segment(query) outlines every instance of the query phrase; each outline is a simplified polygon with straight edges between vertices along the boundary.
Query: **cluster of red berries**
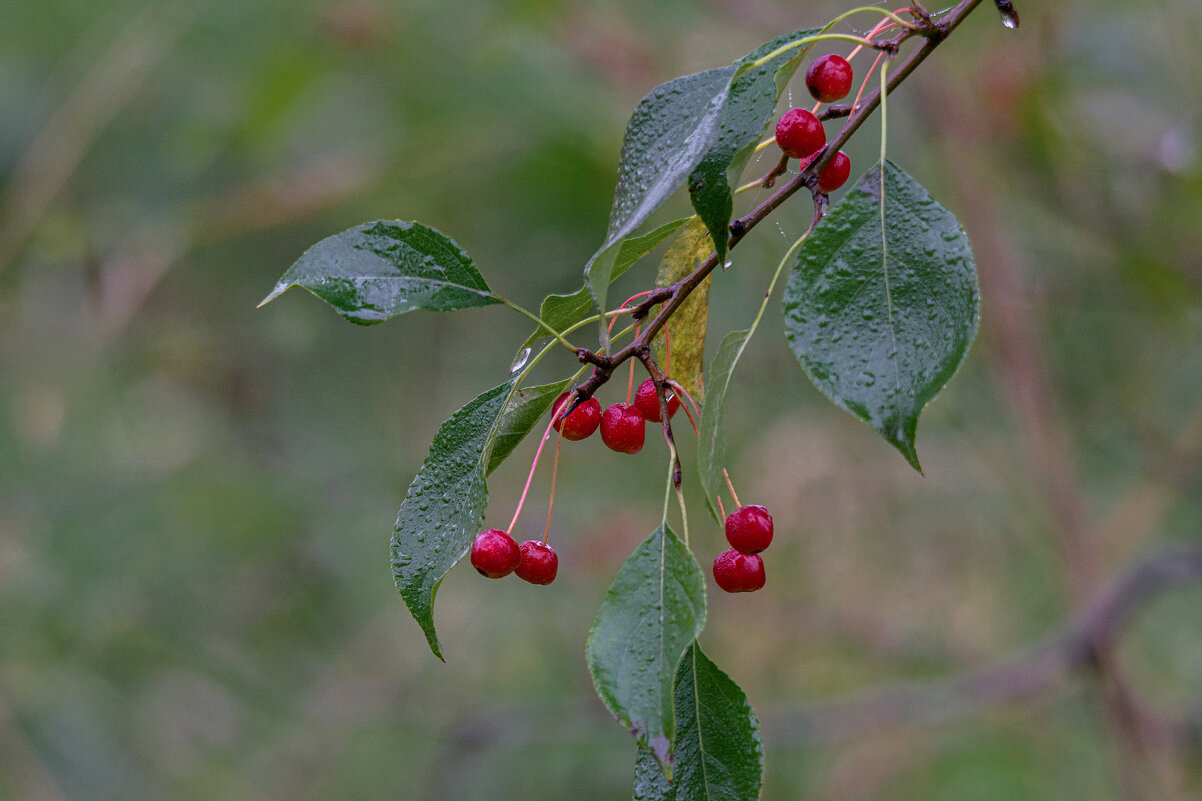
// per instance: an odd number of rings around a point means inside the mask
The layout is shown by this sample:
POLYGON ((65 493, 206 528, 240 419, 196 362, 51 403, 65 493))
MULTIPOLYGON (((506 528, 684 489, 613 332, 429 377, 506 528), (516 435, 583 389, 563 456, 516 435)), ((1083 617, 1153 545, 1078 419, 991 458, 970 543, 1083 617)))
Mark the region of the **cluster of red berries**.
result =
MULTIPOLYGON (((633 403, 615 403, 602 413, 599 401, 594 398, 587 399, 566 415, 561 413, 572 393, 564 393, 555 401, 552 426, 565 440, 576 441, 587 438, 600 428, 602 440, 611 450, 634 455, 642 449, 645 438, 645 422, 661 422, 660 408, 652 379, 648 378, 637 388, 633 403)), ((513 573, 529 583, 545 585, 552 583, 557 574, 558 558, 552 547, 542 541, 528 540, 519 545, 505 530, 489 529, 478 535, 471 548, 470 561, 479 573, 489 578, 501 578, 513 573)), ((669 417, 673 416, 681 404, 675 393, 667 395, 669 417)))
MULTIPOLYGON (((613 451, 635 455, 642 449, 645 439, 645 422, 661 422, 661 411, 653 380, 649 377, 640 384, 635 393, 633 403, 614 403, 602 413, 600 401, 593 397, 581 403, 565 416, 561 416, 561 410, 572 393, 565 393, 556 400, 553 426, 565 439, 575 441, 590 437, 599 427, 602 442, 613 451)), ((670 417, 674 416, 680 405, 680 399, 672 392, 666 397, 670 417)))
POLYGON ((519 544, 505 531, 498 529, 489 529, 477 536, 471 548, 470 561, 479 573, 489 578, 501 578, 512 573, 532 584, 545 585, 553 582, 557 574, 558 558, 551 546, 537 540, 529 540, 519 544))
POLYGON ((773 537, 773 519, 762 505, 747 505, 739 507, 725 518, 725 533, 731 548, 718 555, 713 562, 713 573, 715 581, 721 589, 727 592, 749 592, 761 589, 765 584, 766 579, 763 561, 759 554, 769 546, 773 537))
MULTIPOLYGON (((786 157, 803 159, 803 167, 826 145, 826 135, 821 121, 810 111, 794 108, 782 115, 776 126, 776 142, 786 157)), ((829 103, 846 97, 850 91, 854 73, 847 60, 838 55, 830 54, 815 60, 806 71, 805 81, 811 94, 817 101, 829 103)), ((827 193, 834 191, 846 182, 850 174, 850 158, 842 151, 838 151, 818 176, 819 189, 827 193)))

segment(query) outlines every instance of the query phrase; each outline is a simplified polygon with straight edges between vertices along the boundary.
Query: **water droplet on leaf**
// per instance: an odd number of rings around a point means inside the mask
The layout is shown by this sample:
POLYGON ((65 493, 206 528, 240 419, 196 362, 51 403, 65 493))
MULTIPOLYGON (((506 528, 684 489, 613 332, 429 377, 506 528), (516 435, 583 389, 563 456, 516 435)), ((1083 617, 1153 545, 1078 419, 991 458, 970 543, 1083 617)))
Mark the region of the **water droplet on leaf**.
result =
POLYGON ((518 372, 525 367, 531 355, 531 348, 527 347, 519 352, 513 362, 510 369, 511 374, 518 372))

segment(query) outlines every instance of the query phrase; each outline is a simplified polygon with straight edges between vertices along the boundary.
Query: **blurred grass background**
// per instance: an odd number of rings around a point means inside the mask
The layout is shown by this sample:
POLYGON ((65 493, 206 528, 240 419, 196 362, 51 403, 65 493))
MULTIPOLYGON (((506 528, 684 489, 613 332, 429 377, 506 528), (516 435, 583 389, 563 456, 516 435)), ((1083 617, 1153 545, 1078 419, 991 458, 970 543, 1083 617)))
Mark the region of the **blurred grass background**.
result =
MULTIPOLYGON (((448 315, 413 314, 369 330, 352 326, 300 290, 255 311, 286 266, 317 239, 370 218, 417 218, 456 237, 498 291, 532 308, 546 292, 572 290, 604 231, 623 126, 636 101, 659 81, 728 62, 783 31, 822 23, 845 7, 835 3, 470 0, 214 0, 200 4, 47 0, 5 4, 0 32, 0 799, 607 799, 628 797, 634 747, 593 695, 582 654, 590 620, 624 555, 658 523, 665 458, 654 444, 636 459, 609 453, 595 439, 564 450, 552 536, 562 567, 551 588, 482 580, 462 566, 445 580, 437 614, 448 663, 435 661, 392 586, 387 547, 395 511, 441 419, 503 377, 529 324, 499 308, 448 315)), ((983 705, 954 720, 829 737, 796 724, 813 704, 890 682, 939 678, 1013 654, 1065 624, 1077 600, 1165 542, 1197 541, 1202 533, 1202 59, 1189 32, 1202 30, 1202 7, 1191 0, 1019 3, 1023 27, 1008 32, 987 2, 890 101, 890 153, 960 217, 977 247, 984 297, 982 331, 966 366, 926 413, 919 436, 924 479, 869 430, 826 402, 806 381, 784 342, 776 302, 740 367, 731 422, 731 469, 744 501, 768 504, 778 524, 765 592, 712 599, 704 647, 748 692, 765 722, 767 799, 1042 799, 1197 798, 1202 710, 1202 587, 1167 593, 1131 619, 1116 659, 1142 711, 1164 736, 1149 757, 1128 759, 1088 677, 1069 681, 1025 704, 983 705)), ((809 220, 800 201, 749 237, 712 289, 711 340, 750 321, 776 261, 809 220)), ((533 450, 528 442, 493 479, 490 524, 507 524, 533 450)), ((703 564, 723 542, 694 492, 691 535, 703 564)), ((879 144, 873 122, 852 143, 853 175, 874 159, 879 144)), ((520 530, 539 529, 550 474, 540 473, 520 530)), ((653 280, 650 263, 622 281, 635 292, 653 280)), ((543 377, 566 375, 571 361, 556 353, 543 377)))

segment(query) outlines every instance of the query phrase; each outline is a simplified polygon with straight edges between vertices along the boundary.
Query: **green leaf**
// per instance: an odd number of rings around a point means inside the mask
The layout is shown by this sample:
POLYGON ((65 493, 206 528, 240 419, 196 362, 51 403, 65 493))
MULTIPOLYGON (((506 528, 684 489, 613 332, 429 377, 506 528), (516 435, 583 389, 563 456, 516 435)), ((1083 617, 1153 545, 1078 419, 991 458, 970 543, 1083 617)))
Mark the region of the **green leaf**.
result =
POLYGON ((763 755, 757 719, 743 690, 712 662, 694 641, 681 660, 675 679, 675 701, 677 721, 677 737, 673 776, 676 797, 690 801, 755 801, 759 796, 762 779, 763 755))
MULTIPOLYGON (((561 333, 590 314, 595 308, 587 286, 582 286, 578 291, 568 295, 553 294, 546 297, 541 304, 539 315, 542 320, 561 333)), ((610 278, 611 282, 617 279, 679 229, 692 218, 683 218, 665 224, 642 236, 624 240, 619 249, 610 278)), ((532 346, 534 342, 548 334, 541 326, 527 340, 523 347, 532 346)))
POLYGON ((917 469, 921 470, 914 443, 919 413, 951 377, 965 358, 978 327, 979 299, 975 263, 967 237, 956 218, 910 176, 889 161, 882 161, 864 176, 853 191, 819 223, 800 252, 784 295, 785 325, 788 342, 811 380, 833 401, 870 424, 917 469))
MULTIPOLYGON (((604 310, 622 240, 626 238, 678 189, 709 148, 717 134, 719 123, 736 67, 732 65, 678 78, 657 87, 638 104, 626 128, 619 165, 619 173, 606 241, 590 260, 585 272, 586 283, 598 308, 604 310)), ((602 344, 608 348, 608 336, 602 324, 602 344)))
POLYGON ((672 684, 675 667, 690 642, 700 633, 705 621, 705 592, 702 571, 689 550, 666 526, 661 526, 639 545, 619 571, 595 619, 587 645, 587 661, 598 695, 620 722, 630 730, 639 744, 650 749, 660 764, 666 764, 672 749, 674 727, 672 684))
POLYGON ((511 381, 482 393, 460 409, 439 428, 423 465, 409 488, 399 511, 391 546, 391 557, 396 584, 409 610, 424 632, 434 654, 443 659, 433 621, 433 603, 439 584, 452 567, 467 553, 474 538, 481 531, 487 502, 485 464, 491 464, 490 453, 515 382, 511 381))
POLYGON ((676 786, 668 780, 659 764, 650 750, 641 746, 637 748, 633 793, 633 801, 676 801, 676 786))
MULTIPOLYGON (((700 403, 704 396, 703 375, 703 363, 708 317, 711 274, 695 289, 676 311, 669 323, 656 339, 657 357, 661 366, 671 370, 671 375, 700 403), (671 346, 670 365, 667 358, 666 338, 670 338, 671 346)), ((691 223, 683 229, 664 255, 657 272, 656 285, 662 287, 671 285, 690 274, 706 260, 713 249, 707 229, 699 218, 693 218, 691 223)))
POLYGON ((820 33, 820 29, 805 29, 771 40, 735 63, 739 70, 733 81, 720 119, 718 136, 689 176, 688 183, 692 205, 709 229, 719 260, 725 259, 733 206, 732 184, 737 182, 752 152, 770 124, 781 94, 809 49, 808 45, 789 50, 754 68, 747 66, 788 44, 820 33))
POLYGON ((322 240, 308 250, 284 275, 260 305, 266 304, 294 286, 304 287, 331 305, 348 321, 365 325, 375 324, 415 309, 448 311, 489 305, 500 302, 491 292, 469 256, 452 240, 436 230, 419 223, 381 220, 363 224, 322 240))
POLYGON ((700 420, 697 452, 698 474, 711 512, 717 520, 717 498, 724 484, 722 474, 726 457, 726 396, 735 368, 752 330, 748 329, 729 333, 723 339, 708 369, 705 400, 700 420))
POLYGON ((494 440, 487 463, 485 474, 490 475, 530 432, 542 417, 551 407, 554 401, 568 386, 569 378, 551 384, 522 388, 516 391, 510 399, 497 424, 494 440))

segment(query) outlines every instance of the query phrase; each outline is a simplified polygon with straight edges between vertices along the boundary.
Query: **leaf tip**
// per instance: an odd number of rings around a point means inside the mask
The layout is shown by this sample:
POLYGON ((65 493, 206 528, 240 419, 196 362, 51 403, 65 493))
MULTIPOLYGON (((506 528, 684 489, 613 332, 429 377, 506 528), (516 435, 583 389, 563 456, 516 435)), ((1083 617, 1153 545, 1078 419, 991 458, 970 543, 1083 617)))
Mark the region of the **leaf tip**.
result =
POLYGON ((654 757, 665 777, 670 782, 672 779, 672 744, 669 738, 663 735, 660 735, 647 740, 647 747, 654 757))
POLYGON ((925 473, 920 463, 913 438, 905 435, 900 432, 893 443, 897 449, 904 457, 910 466, 918 472, 921 476, 925 477, 925 473))
POLYGON ((293 285, 280 282, 282 283, 277 284, 270 294, 263 299, 256 307, 256 309, 261 308, 281 295, 293 285))
POLYGON ((440 643, 432 627, 427 629, 423 625, 429 646, 434 656, 445 664, 446 660, 442 652, 440 643))

